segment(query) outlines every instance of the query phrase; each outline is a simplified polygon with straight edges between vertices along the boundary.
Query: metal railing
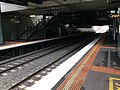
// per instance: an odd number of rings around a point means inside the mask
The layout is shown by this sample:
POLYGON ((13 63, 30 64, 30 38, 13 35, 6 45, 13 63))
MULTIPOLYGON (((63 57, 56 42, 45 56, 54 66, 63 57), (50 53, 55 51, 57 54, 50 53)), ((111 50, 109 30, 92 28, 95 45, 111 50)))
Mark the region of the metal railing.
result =
POLYGON ((36 23, 32 25, 27 25, 29 26, 22 27, 16 32, 12 34, 11 35, 11 40, 16 40, 20 39, 24 34, 27 40, 28 39, 36 32, 39 31, 44 28, 44 27, 46 24, 46 22, 47 24, 52 17, 50 16, 46 18, 45 23, 43 19, 36 21, 36 23))

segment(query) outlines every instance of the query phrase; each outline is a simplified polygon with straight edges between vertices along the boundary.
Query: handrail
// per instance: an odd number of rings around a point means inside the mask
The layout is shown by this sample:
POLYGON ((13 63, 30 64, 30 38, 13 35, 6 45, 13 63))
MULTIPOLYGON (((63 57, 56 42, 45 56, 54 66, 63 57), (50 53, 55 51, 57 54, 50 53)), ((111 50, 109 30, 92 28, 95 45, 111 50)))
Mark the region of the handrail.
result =
POLYGON ((52 17, 51 16, 47 18, 45 22, 41 23, 41 25, 35 26, 36 27, 32 28, 36 30, 32 30, 27 38, 28 39, 30 39, 35 32, 38 31, 40 31, 43 27, 44 29, 44 27, 49 21, 52 17))
POLYGON ((23 34, 28 33, 26 35, 26 39, 29 39, 33 34, 34 33, 37 31, 39 31, 45 26, 43 25, 47 25, 45 24, 49 22, 49 21, 52 17, 53 16, 49 16, 45 21, 44 23, 42 19, 41 21, 39 20, 35 22, 39 22, 35 24, 37 25, 33 25, 22 27, 19 29, 18 33, 15 34, 17 35, 13 36, 17 38, 15 39, 19 39, 22 35, 23 37, 23 34), (41 26, 41 27, 40 28, 40 26, 41 26))

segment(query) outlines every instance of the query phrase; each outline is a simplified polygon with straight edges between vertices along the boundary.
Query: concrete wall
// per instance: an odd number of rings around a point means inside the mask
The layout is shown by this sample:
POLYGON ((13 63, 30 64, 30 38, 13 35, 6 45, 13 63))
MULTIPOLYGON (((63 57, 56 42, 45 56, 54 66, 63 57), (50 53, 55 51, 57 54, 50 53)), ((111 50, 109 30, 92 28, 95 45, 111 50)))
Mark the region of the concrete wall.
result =
POLYGON ((7 18, 2 18, 2 24, 3 36, 4 40, 10 40, 11 39, 11 35, 15 32, 17 32, 19 27, 20 27, 20 25, 15 23, 14 20, 6 19, 7 18))
POLYGON ((3 44, 3 34, 2 30, 1 17, 1 6, 0 9, 0 44, 3 44))

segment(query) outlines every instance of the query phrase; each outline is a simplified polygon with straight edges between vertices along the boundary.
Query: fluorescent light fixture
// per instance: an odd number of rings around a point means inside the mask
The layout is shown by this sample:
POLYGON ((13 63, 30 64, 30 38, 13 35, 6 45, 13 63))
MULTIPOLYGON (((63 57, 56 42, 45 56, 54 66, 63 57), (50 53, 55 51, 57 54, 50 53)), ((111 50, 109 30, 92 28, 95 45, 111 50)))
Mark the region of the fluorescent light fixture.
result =
POLYGON ((69 27, 69 24, 64 25, 67 27, 69 27))
POLYGON ((115 13, 114 9, 113 11, 109 11, 112 13, 115 13))
POLYGON ((35 15, 30 15, 30 17, 35 17, 35 15))

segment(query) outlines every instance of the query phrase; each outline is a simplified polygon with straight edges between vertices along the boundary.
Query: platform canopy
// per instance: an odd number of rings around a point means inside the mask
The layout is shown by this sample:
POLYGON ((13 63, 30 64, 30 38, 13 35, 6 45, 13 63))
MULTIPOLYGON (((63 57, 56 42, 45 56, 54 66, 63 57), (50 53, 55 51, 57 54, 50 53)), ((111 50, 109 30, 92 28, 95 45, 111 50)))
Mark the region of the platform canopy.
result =
POLYGON ((27 6, 28 4, 28 2, 37 3, 38 4, 42 4, 43 1, 46 1, 44 0, 0 0, 0 1, 8 3, 21 5, 27 6))
POLYGON ((81 27, 88 26, 88 27, 93 25, 97 26, 98 25, 111 25, 112 23, 112 21, 110 21, 110 11, 114 11, 114 12, 118 10, 118 7, 120 7, 120 0, 0 0, 1 1, 5 3, 7 3, 17 4, 19 5, 14 5, 10 10, 11 4, 9 8, 7 4, 6 6, 5 4, 2 6, 2 15, 5 17, 10 18, 17 17, 21 18, 22 16, 25 17, 32 15, 36 16, 39 15, 53 16, 60 15, 67 15, 64 17, 68 19, 64 19, 63 23, 68 24, 74 23, 75 28, 76 27, 81 26, 81 27), (5 7, 7 6, 7 8, 5 7), (84 26, 83 24, 84 22, 84 26))
POLYGON ((26 7, 27 3, 27 0, 0 0, 2 2, 10 3, 12 4, 25 5, 26 7))

